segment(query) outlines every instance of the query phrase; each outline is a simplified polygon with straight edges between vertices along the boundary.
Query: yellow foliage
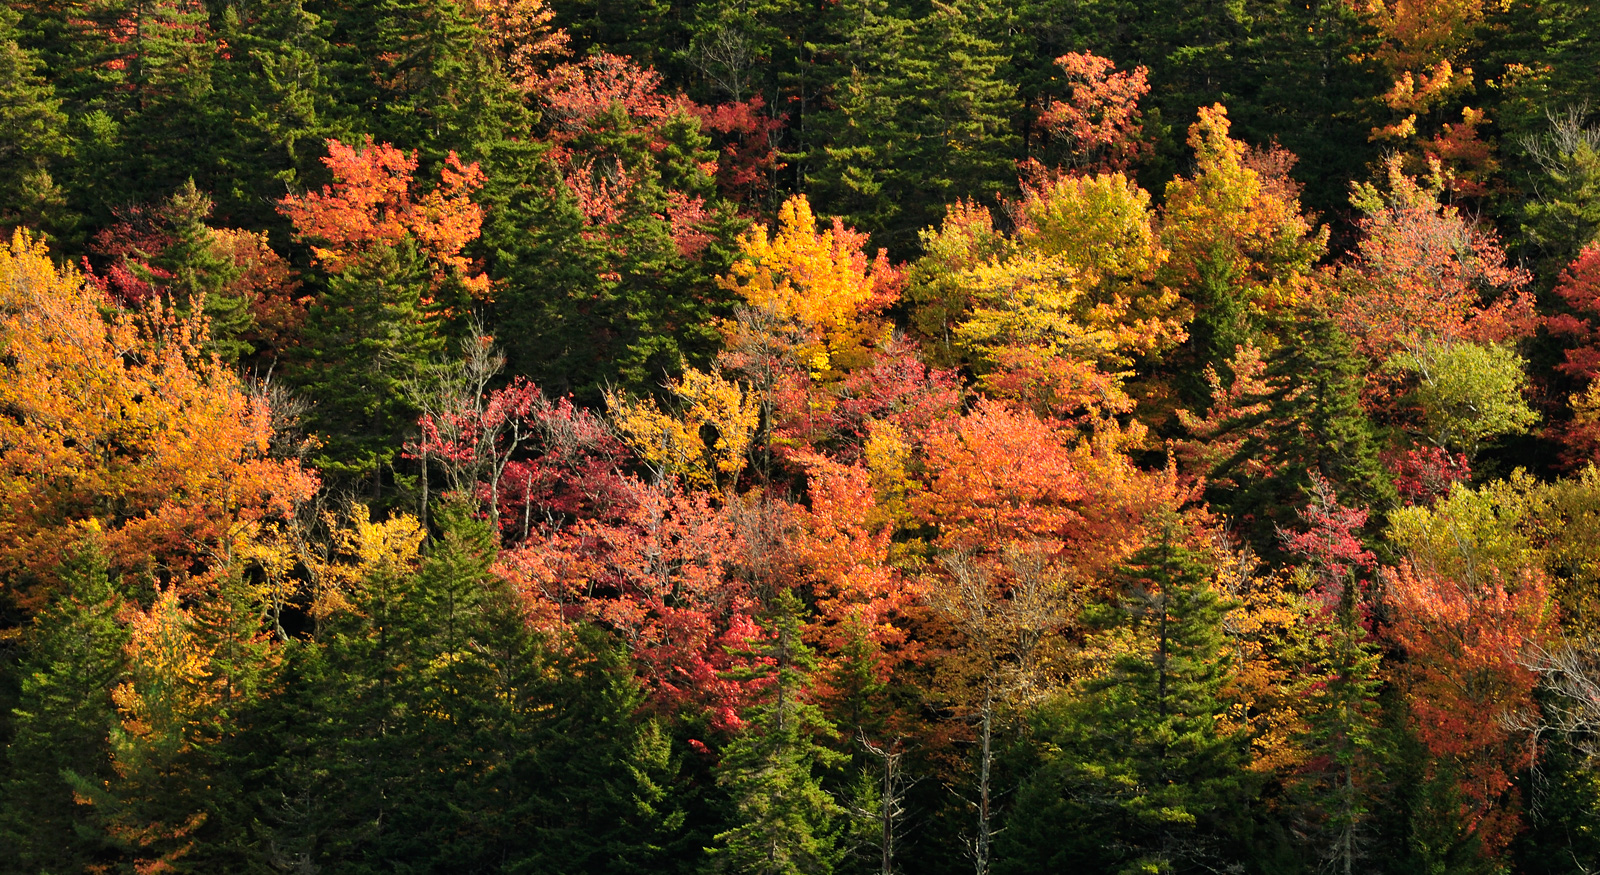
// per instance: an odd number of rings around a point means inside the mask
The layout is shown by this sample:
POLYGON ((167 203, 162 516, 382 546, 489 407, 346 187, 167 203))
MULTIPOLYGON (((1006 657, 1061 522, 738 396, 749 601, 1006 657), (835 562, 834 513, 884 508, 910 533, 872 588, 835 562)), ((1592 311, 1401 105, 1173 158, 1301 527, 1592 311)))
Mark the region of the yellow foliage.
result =
POLYGON ((676 410, 666 411, 651 398, 634 399, 617 392, 607 392, 606 397, 613 424, 651 470, 662 480, 677 478, 690 487, 714 488, 720 485, 733 486, 744 469, 761 417, 761 395, 717 374, 709 374, 691 368, 668 388, 677 401, 676 410), (716 435, 708 442, 705 432, 708 427, 716 435))
POLYGON ((739 257, 721 285, 739 295, 747 305, 776 323, 792 325, 801 338, 794 351, 800 363, 817 376, 826 372, 846 370, 864 363, 873 349, 886 339, 891 326, 871 315, 886 305, 893 272, 882 253, 870 262, 861 247, 865 235, 846 230, 836 219, 831 229, 819 231, 806 197, 794 196, 781 206, 776 234, 763 225, 756 225, 741 238, 739 257))
POLYGON ((1283 312, 1305 301, 1313 288, 1309 272, 1326 248, 1327 228, 1315 229, 1303 213, 1289 180, 1268 178, 1248 164, 1245 144, 1229 137, 1230 123, 1225 108, 1219 104, 1199 110, 1199 120, 1190 128, 1189 145, 1195 150, 1197 169, 1192 177, 1175 179, 1167 185, 1161 234, 1173 255, 1164 275, 1172 285, 1192 289, 1217 276, 1232 284, 1239 299, 1257 313, 1283 312))
POLYGON ((0 253, 0 410, 0 495, 0 566, 22 585, 27 603, 36 600, 53 580, 53 568, 80 525, 94 519, 105 531, 108 556, 120 571, 151 563, 179 576, 228 554, 240 525, 289 516, 296 504, 316 492, 316 478, 294 462, 271 458, 272 416, 264 398, 247 390, 236 374, 205 352, 207 324, 200 317, 182 317, 157 303, 133 312, 114 309, 69 266, 56 269, 44 244, 19 231, 0 253))
POLYGON ((908 497, 914 485, 908 474, 908 466, 911 456, 911 446, 902 429, 888 421, 873 421, 869 423, 867 438, 863 450, 863 459, 870 475, 870 481, 876 501, 873 512, 878 518, 868 520, 869 525, 900 523, 908 519, 909 514, 908 497))
POLYGON ((313 583, 311 614, 319 619, 337 612, 354 609, 350 596, 357 596, 374 581, 397 579, 414 571, 419 563, 420 549, 427 533, 416 518, 408 514, 400 514, 378 522, 372 522, 365 506, 353 505, 341 520, 328 513, 323 519, 331 532, 331 550, 321 556, 312 550, 302 554, 313 583))
POLYGON ((1298 693, 1299 654, 1311 607, 1288 575, 1281 573, 1262 574, 1260 564, 1249 553, 1237 552, 1219 538, 1212 549, 1217 566, 1216 588, 1232 605, 1223 622, 1237 670, 1227 695, 1237 704, 1231 718, 1250 732, 1253 771, 1281 774, 1304 762, 1305 751, 1300 742, 1307 730, 1302 697, 1298 693))
POLYGON ((121 716, 121 728, 111 736, 118 771, 126 776, 152 765, 159 769, 199 741, 204 719, 217 697, 211 683, 211 656, 197 632, 195 620, 180 604, 175 589, 164 589, 148 611, 135 612, 130 623, 130 639, 126 648, 129 678, 111 692, 121 716))

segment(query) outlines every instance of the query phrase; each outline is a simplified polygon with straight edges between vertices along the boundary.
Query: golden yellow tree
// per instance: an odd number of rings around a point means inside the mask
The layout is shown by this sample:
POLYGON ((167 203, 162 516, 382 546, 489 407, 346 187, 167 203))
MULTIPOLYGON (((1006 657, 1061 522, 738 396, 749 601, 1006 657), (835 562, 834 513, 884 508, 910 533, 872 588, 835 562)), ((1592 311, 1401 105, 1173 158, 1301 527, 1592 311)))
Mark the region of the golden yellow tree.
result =
POLYGON ((52 569, 88 520, 101 526, 110 560, 122 571, 142 566, 179 580, 227 561, 240 525, 287 517, 318 488, 315 476, 276 451, 271 411, 264 396, 250 391, 236 375, 202 350, 207 326, 200 317, 181 317, 155 302, 138 311, 115 310, 70 267, 55 267, 44 244, 18 231, 0 257, 0 410, 0 490, 0 576, 28 604, 35 604, 54 580, 52 569))

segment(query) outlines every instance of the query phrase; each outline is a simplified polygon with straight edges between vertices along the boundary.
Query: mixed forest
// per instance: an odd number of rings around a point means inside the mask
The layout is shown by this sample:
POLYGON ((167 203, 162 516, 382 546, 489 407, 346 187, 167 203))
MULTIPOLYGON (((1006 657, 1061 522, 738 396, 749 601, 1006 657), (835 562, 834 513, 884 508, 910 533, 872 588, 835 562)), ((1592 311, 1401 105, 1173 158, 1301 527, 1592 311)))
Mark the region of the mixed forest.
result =
POLYGON ((1600 6, 1569 0, 8 0, 0 24, 0 873, 919 873, 1377 873, 1591 875, 1600 869, 1600 6))

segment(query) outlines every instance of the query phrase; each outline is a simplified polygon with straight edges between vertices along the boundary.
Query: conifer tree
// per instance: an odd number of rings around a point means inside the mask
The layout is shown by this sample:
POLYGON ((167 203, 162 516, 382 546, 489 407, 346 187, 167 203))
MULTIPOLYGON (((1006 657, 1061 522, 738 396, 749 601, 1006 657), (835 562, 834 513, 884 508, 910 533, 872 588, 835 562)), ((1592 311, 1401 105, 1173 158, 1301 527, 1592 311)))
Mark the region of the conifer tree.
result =
POLYGON ((833 52, 834 86, 831 108, 816 115, 811 124, 820 145, 809 158, 807 187, 815 193, 821 210, 844 217, 848 224, 871 232, 877 242, 900 254, 911 250, 919 230, 935 223, 944 205, 962 197, 988 200, 1009 189, 1016 142, 1010 120, 1019 110, 1014 90, 1005 80, 1007 57, 993 34, 1004 29, 1004 13, 983 2, 936 3, 924 17, 914 19, 886 0, 853 0, 838 10, 842 34, 833 52))
POLYGON ((305 0, 285 0, 259 4, 228 4, 223 10, 218 35, 230 48, 219 60, 214 75, 214 104, 230 124, 215 128, 218 156, 212 191, 219 203, 218 211, 234 227, 280 229, 282 219, 270 205, 288 188, 293 189, 309 173, 314 176, 325 138, 338 135, 350 141, 351 120, 341 120, 341 110, 334 102, 327 69, 333 49, 328 40, 332 22, 308 9, 305 0))
MULTIPOLYGON (((641 694, 613 643, 594 628, 558 638, 529 628, 518 595, 488 570, 496 554, 493 530, 462 505, 448 505, 435 517, 444 532, 418 570, 379 568, 353 592, 356 611, 333 618, 320 646, 297 647, 283 678, 294 681, 282 702, 265 704, 257 717, 263 748, 274 751, 269 788, 252 801, 267 838, 258 856, 275 866, 299 865, 354 872, 408 865, 416 871, 558 873, 654 871, 682 818, 668 792, 675 768, 668 741, 658 725, 637 715, 641 694)), ((414 519, 402 523, 421 537, 414 519)))
POLYGON ((834 732, 818 708, 807 700, 807 685, 814 661, 801 636, 799 598, 786 589, 776 599, 765 625, 768 636, 751 653, 770 667, 771 690, 767 701, 751 709, 747 727, 725 750, 718 780, 732 799, 731 827, 716 836, 717 847, 710 849, 710 871, 760 875, 829 875, 847 849, 839 846, 840 821, 845 811, 820 784, 818 769, 838 764, 844 757, 820 743, 834 732))
POLYGON ((8 8, 0 9, 0 227, 18 223, 37 227, 65 223, 64 194, 51 176, 50 167, 68 155, 67 121, 51 80, 42 75, 37 58, 18 43, 20 15, 8 8))
POLYGON ((206 316, 209 328, 207 351, 216 353, 226 362, 233 363, 250 354, 254 349, 241 336, 249 330, 253 321, 246 299, 230 292, 229 287, 239 275, 239 269, 228 255, 218 250, 215 232, 206 223, 212 212, 213 202, 190 178, 160 208, 164 247, 158 252, 136 252, 143 262, 129 264, 139 279, 164 288, 179 313, 187 315, 197 309, 206 316))
POLYGON ((1119 641, 1104 673, 1083 682, 1078 690, 1041 709, 1037 731, 1048 744, 1046 762, 1021 790, 1001 843, 996 873, 1059 871, 1158 873, 1221 870, 1235 854, 1254 786, 1245 768, 1248 746, 1242 729, 1230 721, 1225 691, 1235 670, 1228 655, 1221 623, 1228 606, 1211 587, 1212 570, 1184 542, 1186 533, 1178 520, 1170 516, 1121 572, 1121 603, 1102 606, 1107 639, 1119 641))
POLYGON ((350 485, 365 483, 371 494, 380 494, 384 473, 392 467, 400 445, 395 439, 415 421, 416 413, 406 389, 424 377, 427 363, 445 347, 423 307, 427 284, 426 264, 409 237, 396 244, 379 246, 367 258, 326 278, 325 290, 310 308, 303 344, 298 348, 288 378, 311 402, 303 424, 323 439, 312 461, 325 474, 350 485))
POLYGON ((129 635, 117 618, 124 604, 109 579, 106 562, 92 542, 81 545, 59 570, 64 587, 53 603, 36 617, 29 634, 26 654, 17 667, 21 682, 21 697, 11 719, 13 734, 6 748, 4 793, 0 803, 0 843, 9 849, 0 867, 4 873, 81 871, 89 864, 105 860, 105 847, 88 831, 88 812, 75 802, 71 778, 99 784, 114 777, 109 757, 108 735, 117 720, 111 692, 124 673, 123 649, 129 635))

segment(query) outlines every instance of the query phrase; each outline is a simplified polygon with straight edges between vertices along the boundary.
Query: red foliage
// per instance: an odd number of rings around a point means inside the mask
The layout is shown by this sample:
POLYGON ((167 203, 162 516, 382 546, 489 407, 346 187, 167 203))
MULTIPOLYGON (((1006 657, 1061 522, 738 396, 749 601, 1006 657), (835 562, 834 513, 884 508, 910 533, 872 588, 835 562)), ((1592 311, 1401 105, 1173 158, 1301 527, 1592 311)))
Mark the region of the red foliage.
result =
POLYGON ((674 490, 670 483, 656 488, 631 479, 625 481, 629 513, 620 521, 581 520, 568 529, 539 534, 501 555, 498 570, 525 594, 533 622, 550 624, 582 616, 612 629, 629 649, 650 694, 650 705, 664 711, 690 710, 707 713, 717 727, 739 727, 738 709, 765 681, 740 681, 731 676, 743 659, 733 654, 764 634, 753 619, 759 603, 747 576, 736 572, 745 555, 737 505, 715 506, 708 495, 674 490))
POLYGON ((703 128, 722 142, 716 175, 719 188, 723 195, 739 202, 749 204, 770 188, 772 176, 786 165, 780 161, 773 140, 774 134, 784 126, 786 115, 771 116, 764 114, 765 100, 758 95, 741 102, 732 102, 711 106, 688 104, 688 110, 700 118, 703 128))
POLYGON ((315 242, 313 253, 324 269, 336 274, 377 248, 397 245, 409 237, 434 264, 433 285, 436 290, 452 277, 477 297, 487 296, 490 283, 461 251, 481 233, 482 209, 471 200, 471 194, 481 187, 485 178, 476 163, 463 164, 453 151, 448 154, 439 185, 423 195, 416 191, 413 177, 418 157, 367 137, 358 149, 331 138, 328 142, 329 154, 323 161, 335 180, 318 192, 287 196, 279 202, 279 211, 293 223, 298 238, 315 242))
POLYGON ((1495 231, 1472 224, 1453 207, 1442 207, 1433 194, 1391 168, 1392 197, 1359 222, 1362 238, 1344 274, 1347 289, 1341 315, 1344 326, 1371 356, 1382 360, 1399 351, 1418 352, 1427 342, 1460 342, 1497 343, 1531 334, 1536 325, 1532 296, 1525 287, 1531 277, 1525 269, 1509 265, 1495 231))
POLYGON ((849 372, 836 383, 818 387, 801 371, 785 370, 773 394, 774 443, 784 451, 804 455, 827 448, 832 458, 850 464, 859 460, 871 421, 891 422, 907 436, 923 436, 958 413, 964 394, 957 373, 927 366, 920 359, 917 345, 903 339, 893 339, 867 365, 849 372))
POLYGON ((1593 380, 1600 372, 1600 244, 1591 244, 1583 249, 1577 258, 1561 272, 1555 291, 1573 312, 1556 314, 1545 317, 1544 326, 1554 336, 1570 339, 1576 345, 1566 350, 1564 361, 1556 366, 1558 370, 1584 380, 1593 380))
POLYGON ((1402 498, 1408 505, 1429 503, 1437 498, 1448 494, 1453 484, 1467 482, 1472 474, 1467 455, 1460 453, 1452 455, 1442 448, 1433 445, 1381 453, 1381 462, 1391 475, 1402 498))
POLYGON ((1140 545, 1145 517, 1158 508, 1182 504, 1171 472, 1143 473, 1113 447, 1095 443, 1068 444, 1070 437, 1031 413, 986 400, 964 416, 927 437, 925 465, 928 483, 911 501, 911 511, 921 523, 938 528, 937 544, 944 550, 987 553, 1015 547, 1065 562, 1088 572, 1111 566, 1140 545))
POLYGON ((667 97, 658 92, 662 76, 652 68, 639 66, 626 57, 601 52, 577 62, 558 65, 539 81, 537 91, 542 95, 554 139, 559 143, 588 130, 592 122, 619 107, 627 116, 648 122, 658 121, 685 107, 683 99, 667 97))
POLYGON ((1114 61, 1086 52, 1065 54, 1054 61, 1070 82, 1068 99, 1048 104, 1039 117, 1040 126, 1053 135, 1072 142, 1073 168, 1086 173, 1124 171, 1149 150, 1150 145, 1142 140, 1142 115, 1136 104, 1149 91, 1148 69, 1142 66, 1126 72, 1114 72, 1114 61))
POLYGON ((1441 767, 1456 780, 1466 805, 1465 825, 1479 837, 1484 856, 1493 857, 1503 850, 1520 828, 1512 777, 1531 762, 1534 747, 1519 739, 1514 726, 1526 724, 1537 708, 1532 697, 1539 675, 1525 666, 1525 655, 1545 641, 1554 629, 1554 615, 1542 571, 1524 568, 1513 581, 1505 579, 1497 568, 1474 569, 1469 579, 1456 579, 1404 562, 1396 569, 1385 569, 1395 619, 1388 633, 1408 657, 1399 669, 1405 681, 1414 730, 1441 767))
POLYGON ((1311 472, 1312 501, 1298 513, 1308 530, 1299 533, 1281 532, 1285 547, 1289 552, 1305 557, 1315 575, 1317 592, 1324 604, 1330 606, 1337 603, 1343 595, 1345 587, 1354 583, 1357 570, 1370 571, 1377 559, 1363 544, 1358 533, 1366 524, 1368 517, 1367 509, 1346 507, 1338 503, 1332 484, 1316 472, 1311 472))
POLYGON ((881 516, 868 471, 864 468, 810 456, 808 462, 810 507, 796 512, 798 527, 791 546, 795 560, 810 579, 818 613, 808 625, 808 636, 820 645, 825 660, 840 656, 855 639, 864 639, 874 647, 874 668, 883 681, 898 664, 917 659, 920 647, 908 634, 909 618, 919 613, 921 589, 889 562, 893 529, 886 518, 871 522, 875 516, 881 516))

